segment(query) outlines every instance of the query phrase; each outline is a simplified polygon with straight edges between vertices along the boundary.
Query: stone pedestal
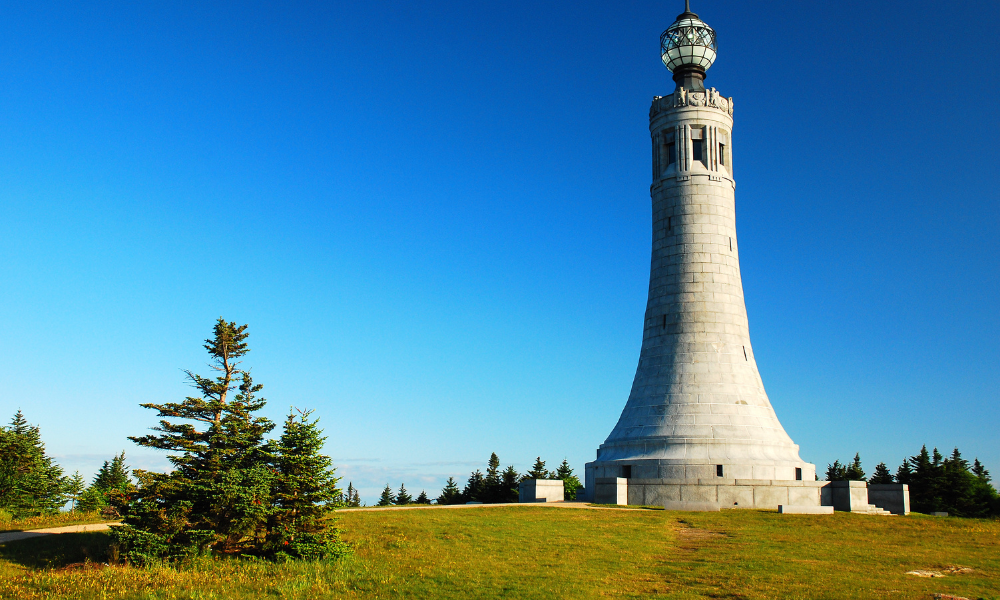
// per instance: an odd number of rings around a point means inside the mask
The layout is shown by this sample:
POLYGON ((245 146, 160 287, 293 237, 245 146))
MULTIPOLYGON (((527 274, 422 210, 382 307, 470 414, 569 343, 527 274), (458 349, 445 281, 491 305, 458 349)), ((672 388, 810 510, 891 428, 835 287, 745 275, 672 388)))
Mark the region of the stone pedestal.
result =
POLYGON ((908 515, 910 511, 908 484, 868 484, 868 501, 877 506, 896 515, 908 515))
POLYGON ((520 482, 519 487, 519 503, 547 502, 564 502, 564 485, 562 480, 547 480, 531 479, 520 482))

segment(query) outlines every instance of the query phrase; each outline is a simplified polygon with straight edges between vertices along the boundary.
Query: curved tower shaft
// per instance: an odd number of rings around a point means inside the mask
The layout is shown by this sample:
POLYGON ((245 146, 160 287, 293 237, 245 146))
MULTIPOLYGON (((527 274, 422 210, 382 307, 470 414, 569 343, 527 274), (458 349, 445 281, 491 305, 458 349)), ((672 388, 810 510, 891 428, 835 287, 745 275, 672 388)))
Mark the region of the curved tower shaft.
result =
POLYGON ((650 113, 653 154, 651 271, 641 353, 630 396, 615 428, 597 451, 597 461, 587 466, 596 477, 627 477, 643 479, 693 479, 814 480, 815 466, 801 460, 796 446, 780 425, 763 387, 751 345, 738 256, 733 168, 733 102, 701 84, 715 56, 715 32, 688 10, 661 37, 663 62, 673 70, 677 88, 672 95, 654 98, 650 113))

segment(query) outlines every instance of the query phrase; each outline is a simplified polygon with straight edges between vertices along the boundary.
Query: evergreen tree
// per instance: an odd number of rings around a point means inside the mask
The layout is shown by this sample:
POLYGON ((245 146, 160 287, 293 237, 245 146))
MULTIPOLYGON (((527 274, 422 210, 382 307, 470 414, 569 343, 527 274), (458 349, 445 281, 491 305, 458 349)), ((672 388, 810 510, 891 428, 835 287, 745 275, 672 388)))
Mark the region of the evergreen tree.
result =
POLYGON ((579 479, 573 473, 572 469, 565 458, 555 472, 555 479, 562 480, 564 485, 564 497, 567 501, 576 499, 577 490, 583 486, 579 479))
POLYGON ((896 483, 907 484, 912 483, 912 472, 909 459, 904 459, 902 463, 897 470, 895 478, 896 483))
POLYGON ((514 503, 519 502, 519 485, 520 477, 513 465, 509 465, 503 472, 501 476, 501 488, 502 496, 499 502, 514 503))
POLYGON ((546 463, 538 456, 534 465, 530 471, 525 476, 526 479, 551 479, 551 474, 545 468, 546 463))
POLYGON ((274 554, 282 553, 282 557, 315 558, 340 555, 342 548, 335 529, 327 530, 324 520, 336 507, 336 500, 342 492, 336 487, 338 482, 331 458, 320 453, 326 439, 318 425, 318 419, 310 419, 311 410, 292 410, 286 419, 280 438, 268 446, 274 476, 273 487, 273 507, 270 512, 268 523, 267 553, 274 554))
POLYGON ((394 495, 391 488, 388 483, 382 492, 380 498, 376 506, 389 506, 393 505, 394 501, 394 495))
POLYGON ((942 462, 940 453, 935 448, 932 456, 924 445, 919 453, 908 460, 912 471, 910 479, 910 491, 911 507, 913 511, 918 512, 929 513, 944 510, 940 492, 941 486, 942 470, 940 464, 942 462))
POLYGON ((405 484, 401 484, 401 486, 393 502, 396 505, 403 506, 411 504, 413 500, 412 496, 409 494, 405 488, 405 484))
POLYGON ((884 462, 880 462, 876 467, 874 473, 868 482, 871 484, 890 484, 894 482, 893 477, 884 462))
POLYGON ((859 453, 857 453, 851 464, 846 467, 846 477, 848 480, 859 481, 866 481, 866 476, 861 464, 859 453))
POLYGON ((496 453, 494 451, 489 459, 487 471, 483 483, 483 491, 481 500, 485 503, 495 503, 500 502, 503 495, 501 485, 501 475, 499 470, 500 462, 496 453))
POLYGON ((78 501, 86 486, 85 482, 79 471, 75 471, 73 476, 67 480, 66 493, 72 503, 71 506, 71 510, 76 510, 78 501))
POLYGON ((991 479, 989 472, 981 463, 977 457, 974 461, 972 469, 972 473, 978 478, 988 483, 991 479))
POLYGON ((428 505, 432 503, 424 490, 422 490, 418 496, 415 501, 416 504, 424 504, 428 505))
POLYGON ((847 466, 839 464, 839 460, 835 460, 834 464, 829 464, 826 473, 826 481, 842 481, 847 480, 847 466))
POLYGON ((462 502, 483 502, 482 498, 484 489, 484 477, 478 469, 471 474, 467 483, 462 493, 462 502))
POLYGON ((357 491, 353 486, 352 482, 349 482, 349 485, 347 489, 345 502, 345 506, 351 508, 360 506, 360 499, 357 491))
POLYGON ((0 427, 0 507, 16 518, 56 513, 67 501, 66 490, 69 481, 63 474, 62 469, 46 453, 38 427, 29 424, 19 409, 8 427, 0 427))
POLYGON ((457 504, 461 502, 461 493, 453 477, 449 477, 444 488, 442 490, 441 494, 437 499, 438 504, 445 505, 457 504))

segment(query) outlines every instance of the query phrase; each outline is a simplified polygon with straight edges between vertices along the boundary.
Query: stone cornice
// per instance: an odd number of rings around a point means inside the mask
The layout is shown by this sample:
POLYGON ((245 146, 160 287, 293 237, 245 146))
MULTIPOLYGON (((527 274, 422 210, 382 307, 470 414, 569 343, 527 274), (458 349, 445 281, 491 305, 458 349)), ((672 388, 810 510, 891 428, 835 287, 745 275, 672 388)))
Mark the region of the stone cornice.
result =
POLYGON ((660 112, 682 107, 703 107, 717 109, 731 116, 733 115, 733 97, 725 98, 714 88, 704 91, 690 91, 681 87, 671 95, 654 97, 650 111, 650 119, 660 112))

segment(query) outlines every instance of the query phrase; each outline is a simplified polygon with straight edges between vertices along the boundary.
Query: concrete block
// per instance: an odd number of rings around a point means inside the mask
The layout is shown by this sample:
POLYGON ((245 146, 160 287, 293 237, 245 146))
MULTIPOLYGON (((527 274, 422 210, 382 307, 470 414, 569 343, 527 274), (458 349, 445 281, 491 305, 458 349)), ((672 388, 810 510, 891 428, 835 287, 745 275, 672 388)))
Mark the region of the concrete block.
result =
POLYGON ((744 507, 749 508, 754 507, 754 497, 753 488, 746 486, 724 485, 717 486, 717 494, 718 502, 720 506, 744 507))
POLYGON ((822 506, 821 497, 821 488, 817 486, 810 487, 798 486, 788 486, 788 501, 789 505, 798 506, 822 506))
POLYGON ((720 506, 719 503, 713 502, 690 502, 683 501, 679 502, 668 502, 664 503, 665 510, 680 511, 705 512, 716 512, 720 510, 720 506))
POLYGON ((627 505, 628 501, 628 479, 617 477, 612 477, 602 478, 600 477, 595 479, 595 492, 593 502, 599 504, 608 504, 627 505))
POLYGON ((717 491, 716 486, 686 485, 679 485, 680 491, 681 501, 686 502, 718 502, 717 491))
POLYGON ((868 502, 882 509, 897 515, 906 515, 910 513, 909 493, 907 484, 868 484, 868 502))
POLYGON ((659 484, 645 486, 644 504, 653 506, 658 505, 663 505, 667 502, 677 502, 681 501, 680 485, 659 484))
POLYGON ((867 485, 865 481, 836 481, 830 482, 829 487, 831 491, 831 502, 835 509, 839 511, 867 511, 869 503, 867 485))
POLYGON ((754 500, 754 506, 757 508, 768 508, 775 509, 780 505, 785 504, 789 504, 788 495, 788 488, 784 486, 778 486, 771 485, 767 486, 753 486, 754 500))
POLYGON ((523 503, 536 502, 560 502, 564 501, 564 486, 562 480, 546 480, 533 479, 520 482, 519 487, 519 502, 523 503))
POLYGON ((778 505, 778 512, 782 514, 834 514, 834 506, 826 506, 778 505))

